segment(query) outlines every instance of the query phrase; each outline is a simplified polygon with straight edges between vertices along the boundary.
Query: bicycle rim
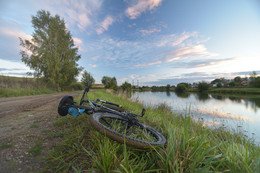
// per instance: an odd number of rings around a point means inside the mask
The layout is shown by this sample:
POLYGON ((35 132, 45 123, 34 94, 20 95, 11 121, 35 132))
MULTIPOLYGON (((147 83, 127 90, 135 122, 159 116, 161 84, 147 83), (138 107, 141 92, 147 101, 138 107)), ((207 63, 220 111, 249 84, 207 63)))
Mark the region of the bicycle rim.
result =
POLYGON ((163 146, 166 142, 166 140, 164 136, 157 131, 152 128, 147 126, 140 123, 136 123, 136 125, 134 125, 130 126, 126 120, 117 115, 109 113, 104 113, 98 112, 100 113, 96 113, 91 117, 90 121, 92 125, 96 130, 110 138, 117 141, 121 143, 124 143, 129 146, 142 149, 147 148, 153 146, 163 146))

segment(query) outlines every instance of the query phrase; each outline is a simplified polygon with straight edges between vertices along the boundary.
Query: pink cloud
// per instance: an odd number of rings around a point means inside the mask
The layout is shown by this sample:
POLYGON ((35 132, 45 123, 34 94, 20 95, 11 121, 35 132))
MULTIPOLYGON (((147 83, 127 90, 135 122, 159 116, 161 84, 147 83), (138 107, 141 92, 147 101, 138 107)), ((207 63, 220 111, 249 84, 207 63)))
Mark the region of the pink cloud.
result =
POLYGON ((114 19, 112 16, 107 16, 101 24, 101 25, 102 26, 95 31, 99 34, 101 34, 105 31, 108 30, 109 26, 113 24, 115 20, 114 19))
POLYGON ((144 12, 148 10, 152 10, 157 7, 161 4, 162 0, 138 0, 140 1, 136 1, 136 3, 131 6, 127 8, 125 12, 127 16, 131 19, 135 19, 139 16, 144 12))
POLYGON ((8 28, 6 28, 0 27, 0 33, 7 36, 12 36, 10 37, 16 38, 18 39, 19 37, 23 39, 30 40, 32 39, 32 36, 28 34, 26 34, 22 32, 18 31, 14 31, 8 28))

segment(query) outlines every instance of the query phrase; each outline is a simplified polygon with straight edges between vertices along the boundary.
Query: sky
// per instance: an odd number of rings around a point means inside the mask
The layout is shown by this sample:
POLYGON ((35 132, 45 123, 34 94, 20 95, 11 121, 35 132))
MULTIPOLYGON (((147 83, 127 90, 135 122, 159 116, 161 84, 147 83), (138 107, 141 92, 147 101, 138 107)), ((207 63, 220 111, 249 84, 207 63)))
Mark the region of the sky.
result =
POLYGON ((31 23, 32 16, 35 16, 38 10, 48 10, 53 16, 57 14, 65 20, 66 26, 71 33, 75 44, 79 49, 81 57, 78 63, 95 78, 96 83, 100 83, 103 76, 116 77, 119 86, 126 81, 133 84, 146 85, 175 85, 181 82, 192 82, 211 81, 217 78, 232 78, 236 76, 247 77, 254 71, 260 74, 260 0, 54 0, 0 0, 0 75, 25 76, 27 72, 31 71, 21 60, 20 50, 22 49, 18 37, 29 40, 34 30, 31 23))

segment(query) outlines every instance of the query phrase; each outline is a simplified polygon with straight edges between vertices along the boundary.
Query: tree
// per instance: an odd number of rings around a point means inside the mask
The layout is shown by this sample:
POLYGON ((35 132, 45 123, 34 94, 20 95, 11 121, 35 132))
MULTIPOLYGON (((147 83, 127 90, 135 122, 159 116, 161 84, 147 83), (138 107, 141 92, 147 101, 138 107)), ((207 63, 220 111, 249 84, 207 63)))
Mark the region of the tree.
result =
POLYGON ((208 90, 209 88, 209 84, 205 82, 200 82, 198 86, 198 91, 200 92, 204 92, 208 90))
POLYGON ((38 78, 43 78, 47 82, 53 85, 58 89, 63 90, 65 86, 68 86, 71 82, 75 81, 75 78, 78 74, 81 69, 76 62, 81 58, 78 54, 78 48, 75 47, 72 37, 69 31, 66 29, 64 20, 57 15, 53 16, 52 17, 49 11, 39 10, 36 16, 32 16, 32 23, 34 30, 34 32, 32 36, 32 40, 24 40, 20 38, 20 45, 25 49, 20 51, 22 57, 22 61, 34 71, 34 76, 38 78))
POLYGON ((85 87, 87 84, 89 80, 90 82, 90 87, 94 82, 95 84, 95 80, 92 75, 85 70, 83 73, 81 81, 84 85, 85 87))
POLYGON ((167 84, 166 87, 166 91, 168 91, 169 93, 170 89, 170 84, 167 84))
POLYGON ((102 81, 102 82, 105 86, 105 88, 109 88, 114 89, 117 87, 117 81, 115 77, 112 78, 107 76, 103 76, 102 81))
POLYGON ((183 83, 179 83, 181 84, 178 84, 175 90, 175 91, 179 93, 184 93, 188 88, 186 87, 188 86, 183 83))
POLYGON ((250 76, 250 78, 253 82, 256 78, 257 76, 257 74, 254 70, 250 76))
POLYGON ((124 82, 121 86, 124 91, 127 90, 127 91, 131 91, 132 87, 132 85, 130 83, 126 82, 124 82))

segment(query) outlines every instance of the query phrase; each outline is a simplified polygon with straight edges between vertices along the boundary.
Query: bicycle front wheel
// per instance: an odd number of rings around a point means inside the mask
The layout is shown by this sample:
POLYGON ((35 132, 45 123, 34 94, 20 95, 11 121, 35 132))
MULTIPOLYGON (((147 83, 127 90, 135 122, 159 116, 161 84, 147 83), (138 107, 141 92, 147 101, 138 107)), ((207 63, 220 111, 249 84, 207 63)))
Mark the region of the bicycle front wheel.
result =
POLYGON ((164 136, 160 133, 154 129, 138 122, 133 125, 130 126, 127 121, 123 118, 115 114, 98 112, 98 113, 93 114, 91 118, 90 117, 90 121, 93 127, 102 134, 105 135, 110 138, 121 143, 124 143, 129 146, 141 149, 144 149, 153 146, 163 146, 166 142, 166 140, 164 136))

